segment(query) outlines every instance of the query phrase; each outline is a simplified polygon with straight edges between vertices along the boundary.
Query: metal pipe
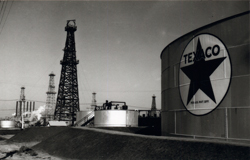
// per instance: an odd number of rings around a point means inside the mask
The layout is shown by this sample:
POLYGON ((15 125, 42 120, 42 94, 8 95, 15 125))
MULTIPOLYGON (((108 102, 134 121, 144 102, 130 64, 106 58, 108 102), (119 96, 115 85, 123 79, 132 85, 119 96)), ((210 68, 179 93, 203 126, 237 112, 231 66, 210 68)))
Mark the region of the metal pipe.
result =
POLYGON ((116 101, 111 101, 111 103, 124 103, 125 106, 126 104, 126 102, 116 101))
POLYGON ((225 110, 225 137, 227 141, 229 137, 228 136, 228 112, 226 107, 225 110))
POLYGON ((175 124, 174 122, 175 126, 175 135, 177 132, 177 124, 176 119, 177 121, 176 116, 176 111, 175 110, 174 114, 175 112, 174 117, 175 124))
MULTIPOLYGON (((22 129, 24 129, 24 119, 23 114, 21 114, 22 124, 22 129)), ((23 107, 25 107, 24 105, 23 107)), ((21 103, 22 105, 22 102, 21 103)), ((24 104, 25 106, 25 103, 24 104)), ((23 109, 22 108, 22 110, 23 110, 23 109)))

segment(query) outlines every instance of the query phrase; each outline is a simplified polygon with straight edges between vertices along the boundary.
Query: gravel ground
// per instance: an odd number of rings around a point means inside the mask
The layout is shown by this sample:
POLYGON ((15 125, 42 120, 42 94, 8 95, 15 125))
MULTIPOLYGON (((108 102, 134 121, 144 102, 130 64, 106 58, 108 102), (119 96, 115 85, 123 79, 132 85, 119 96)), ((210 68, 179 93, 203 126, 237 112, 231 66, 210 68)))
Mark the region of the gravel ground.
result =
POLYGON ((31 160, 35 159, 39 160, 43 159, 44 160, 62 160, 62 158, 55 157, 43 152, 35 151, 36 155, 35 154, 31 154, 24 152, 20 152, 20 148, 23 146, 30 148, 31 147, 35 145, 40 142, 29 142, 17 143, 15 142, 11 143, 7 143, 6 140, 1 140, 0 143, 0 159, 15 160, 31 160), (10 153, 14 153, 13 155, 9 155, 7 158, 6 155, 10 153))
MULTIPOLYGON (((104 159, 111 160, 115 159, 119 160, 124 159, 124 160, 131 159, 129 160, 152 159, 158 160, 163 159, 165 160, 170 159, 190 159, 195 160, 210 159, 217 160, 225 159, 230 160, 239 159, 250 159, 250 147, 247 145, 243 145, 224 142, 217 142, 196 140, 192 140, 184 138, 180 138, 152 136, 148 136, 100 129, 82 127, 77 128, 63 127, 55 128, 51 127, 43 128, 30 128, 19 133, 6 141, 6 144, 2 145, 0 149, 6 147, 6 145, 13 150, 18 150, 18 147, 25 145, 39 154, 37 156, 33 156, 26 154, 21 154, 28 157, 21 157, 25 159, 31 158, 36 159, 53 159, 57 160, 62 159, 89 159, 93 160, 104 159)), ((14 154, 14 158, 20 158, 20 157, 15 157, 20 155, 14 154)))
POLYGON ((191 159, 195 160, 208 159, 248 159, 250 158, 250 146, 245 146, 233 145, 219 142, 215 143, 207 141, 193 140, 181 138, 172 138, 153 136, 138 135, 127 133, 97 129, 79 128, 71 128, 64 131, 55 136, 49 138, 33 147, 34 149, 43 151, 55 156, 73 159, 108 159, 106 160, 115 159, 119 160, 122 159, 153 159, 157 160, 162 159, 191 159))

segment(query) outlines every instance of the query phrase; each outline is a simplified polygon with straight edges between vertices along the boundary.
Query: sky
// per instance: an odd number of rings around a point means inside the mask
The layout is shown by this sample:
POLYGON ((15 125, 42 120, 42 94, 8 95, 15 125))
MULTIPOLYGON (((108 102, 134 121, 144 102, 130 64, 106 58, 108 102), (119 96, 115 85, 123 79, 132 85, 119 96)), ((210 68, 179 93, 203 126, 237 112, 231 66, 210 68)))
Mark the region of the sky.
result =
POLYGON ((161 62, 160 55, 163 49, 170 43, 179 37, 195 29, 224 18, 249 10, 249 1, 4 1, 0 1, 0 100, 0 117, 6 117, 15 112, 16 102, 20 97, 21 87, 25 86, 25 95, 27 100, 37 101, 36 108, 45 104, 46 100, 49 82, 49 75, 51 72, 55 73, 55 91, 58 92, 58 88, 61 70, 60 60, 62 60, 64 53, 62 49, 65 47, 66 36, 65 28, 67 20, 76 19, 77 31, 75 32, 76 54, 79 63, 77 66, 79 95, 80 103, 80 110, 85 110, 89 107, 92 100, 92 93, 96 91, 96 99, 99 106, 107 100, 112 101, 125 101, 130 109, 150 109, 152 102, 152 96, 156 95, 156 105, 157 109, 161 109, 161 62))

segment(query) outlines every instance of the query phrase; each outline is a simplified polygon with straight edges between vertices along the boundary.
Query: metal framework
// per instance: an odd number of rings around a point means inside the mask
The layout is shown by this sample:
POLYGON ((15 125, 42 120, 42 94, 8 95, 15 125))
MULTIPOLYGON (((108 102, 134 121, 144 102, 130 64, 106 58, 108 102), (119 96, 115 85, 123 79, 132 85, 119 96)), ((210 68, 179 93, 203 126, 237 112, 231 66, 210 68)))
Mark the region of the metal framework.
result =
POLYGON ((21 87, 20 100, 21 101, 25 101, 25 87, 21 87))
POLYGON ((92 94, 92 101, 91 106, 91 110, 94 110, 97 105, 96 102, 96 93, 94 91, 92 94))
POLYGON ((156 114, 156 109, 157 111, 156 105, 156 101, 155 100, 156 96, 154 94, 152 97, 151 113, 151 116, 155 116, 156 114))
POLYGON ((56 75, 52 72, 48 75, 50 76, 49 83, 48 91, 46 92, 47 96, 46 103, 46 109, 45 111, 46 117, 52 117, 54 115, 55 103, 56 105, 55 94, 56 94, 55 89, 54 76, 56 75))
POLYGON ((80 61, 76 59, 75 42, 74 33, 77 29, 75 22, 75 20, 68 20, 66 25, 65 30, 67 33, 66 41, 64 51, 64 55, 63 60, 60 61, 61 66, 62 64, 61 74, 58 91, 56 106, 54 115, 54 119, 61 121, 72 121, 71 125, 73 126, 76 119, 76 112, 80 110, 79 105, 78 87, 77 72, 77 65, 80 61))
POLYGON ((25 97, 25 87, 21 87, 21 90, 20 97, 19 101, 16 102, 16 116, 20 117, 22 114, 23 113, 25 112, 25 106, 24 108, 25 104, 25 100, 26 102, 25 97), (18 108, 19 106, 19 110, 18 108))

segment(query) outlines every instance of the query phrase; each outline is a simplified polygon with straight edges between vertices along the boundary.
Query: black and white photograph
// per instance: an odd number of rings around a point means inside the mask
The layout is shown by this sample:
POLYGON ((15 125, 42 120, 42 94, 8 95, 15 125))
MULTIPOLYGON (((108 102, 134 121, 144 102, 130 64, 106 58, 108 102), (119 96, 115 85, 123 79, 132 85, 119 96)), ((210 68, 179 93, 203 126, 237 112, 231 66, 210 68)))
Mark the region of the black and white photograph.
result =
POLYGON ((233 1, 185 0, 80 0, 0 0, 0 159, 17 160, 86 160, 223 160, 250 159, 250 0, 233 1))

